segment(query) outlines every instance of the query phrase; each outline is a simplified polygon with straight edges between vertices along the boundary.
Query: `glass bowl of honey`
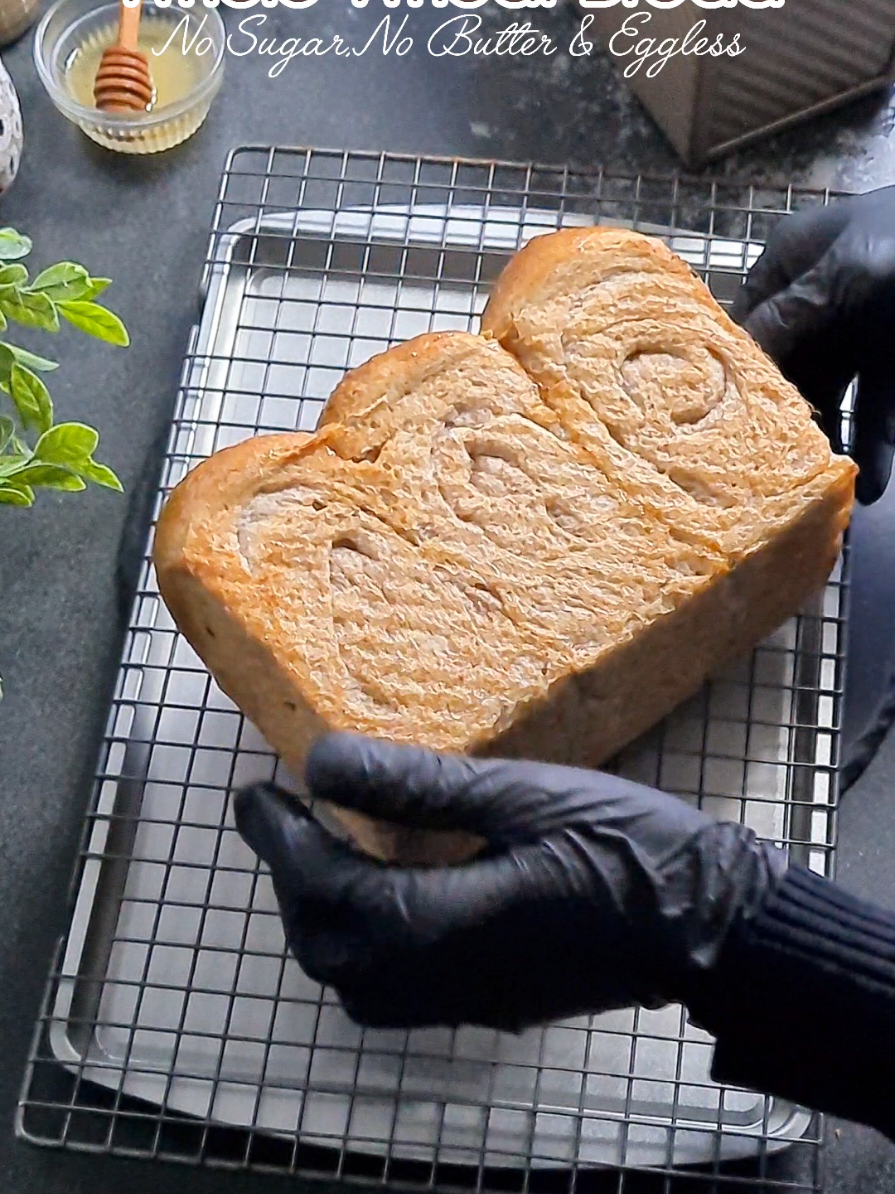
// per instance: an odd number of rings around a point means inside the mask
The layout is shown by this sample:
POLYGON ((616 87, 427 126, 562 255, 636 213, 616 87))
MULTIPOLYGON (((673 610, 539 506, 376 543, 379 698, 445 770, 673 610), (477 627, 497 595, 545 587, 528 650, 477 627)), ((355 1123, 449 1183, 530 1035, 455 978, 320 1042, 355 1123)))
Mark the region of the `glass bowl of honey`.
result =
POLYGON ((57 109, 96 142, 114 151, 135 154, 149 154, 168 149, 187 139, 201 126, 223 79, 226 38, 224 25, 216 9, 183 9, 175 5, 160 7, 148 0, 143 7, 138 47, 146 55, 153 84, 153 97, 145 112, 109 113, 97 110, 93 98, 94 79, 104 50, 117 41, 119 5, 95 0, 59 0, 46 11, 35 32, 33 52, 37 72, 57 109))

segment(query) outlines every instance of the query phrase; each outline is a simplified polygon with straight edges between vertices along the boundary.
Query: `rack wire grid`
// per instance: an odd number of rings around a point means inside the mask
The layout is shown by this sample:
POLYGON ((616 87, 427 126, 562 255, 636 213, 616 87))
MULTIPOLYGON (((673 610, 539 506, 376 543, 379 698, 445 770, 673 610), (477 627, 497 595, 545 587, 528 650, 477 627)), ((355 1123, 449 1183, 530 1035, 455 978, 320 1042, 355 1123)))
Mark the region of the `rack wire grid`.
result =
MULTIPOLYGON (((717 1087, 709 1077, 712 1042, 677 1008, 585 1018, 512 1038, 471 1028, 453 1032, 365 1033, 348 1022, 332 994, 310 982, 287 955, 269 877, 235 833, 228 795, 243 782, 267 777, 294 783, 177 633, 160 600, 147 552, 73 881, 71 927, 56 953, 34 1036, 17 1116, 17 1132, 32 1142, 81 1150, 391 1185, 517 1194, 746 1189, 820 1191, 822 1126, 819 1118, 773 1099, 717 1087)), ((244 148, 231 153, 221 181, 202 284, 203 313, 192 333, 156 507, 193 465, 214 450, 258 433, 311 428, 344 370, 397 341, 429 329, 475 329, 491 280, 525 238, 570 223, 615 222, 665 236, 727 304, 781 214, 831 199, 824 193, 678 178, 622 177, 595 170, 304 149, 244 148)), ((680 794, 719 816, 742 820, 815 871, 831 874, 836 826, 838 739, 843 681, 847 588, 843 564, 818 602, 615 762, 623 773, 680 794)))

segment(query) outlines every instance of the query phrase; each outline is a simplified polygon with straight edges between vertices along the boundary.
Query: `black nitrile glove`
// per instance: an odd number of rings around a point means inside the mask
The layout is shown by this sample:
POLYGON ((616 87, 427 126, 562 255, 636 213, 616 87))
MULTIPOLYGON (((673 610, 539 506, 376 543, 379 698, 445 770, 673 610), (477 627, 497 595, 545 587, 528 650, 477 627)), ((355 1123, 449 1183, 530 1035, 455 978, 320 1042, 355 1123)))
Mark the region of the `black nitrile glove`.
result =
POLYGON ((705 1004, 715 986, 712 969, 731 930, 750 921, 778 885, 787 866, 783 854, 759 842, 747 827, 719 823, 676 798, 608 775, 548 765, 447 756, 341 733, 321 740, 311 753, 306 776, 310 795, 393 823, 472 831, 490 843, 484 857, 459 867, 424 870, 383 866, 348 849, 312 820, 295 799, 270 785, 251 786, 235 798, 238 832, 270 867, 290 947, 307 975, 334 988, 354 1021, 374 1027, 454 1026, 465 1023, 513 1031, 559 1018, 637 1005, 657 1007, 669 1002, 705 1004))
POLYGON ((840 409, 847 387, 857 376, 859 385, 851 451, 860 469, 856 492, 861 503, 870 505, 881 497, 889 480, 895 448, 895 188, 888 188, 786 217, 775 228, 765 252, 751 272, 732 312, 818 412, 819 420, 835 450, 841 451, 840 409))

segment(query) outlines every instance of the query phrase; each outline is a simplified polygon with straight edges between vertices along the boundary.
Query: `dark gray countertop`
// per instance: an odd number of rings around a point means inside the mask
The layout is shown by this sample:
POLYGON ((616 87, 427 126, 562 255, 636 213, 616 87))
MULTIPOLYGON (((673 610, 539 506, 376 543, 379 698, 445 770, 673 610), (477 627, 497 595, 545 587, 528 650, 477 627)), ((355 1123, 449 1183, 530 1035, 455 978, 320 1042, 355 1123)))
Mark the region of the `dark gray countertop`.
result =
MULTIPOLYGON (((13 1141, 11 1119, 52 945, 64 927, 67 885, 122 632, 115 565, 129 508, 139 512, 141 488, 152 483, 153 447, 166 432, 187 334, 196 312, 197 282, 220 171, 229 148, 247 141, 484 156, 671 170, 675 158, 604 59, 445 60, 418 53, 399 60, 372 53, 349 64, 331 58, 295 60, 273 81, 257 57, 229 58, 225 84, 205 126, 191 142, 157 159, 129 160, 101 152, 56 114, 35 78, 28 37, 3 55, 22 96, 27 144, 20 178, 0 203, 0 223, 16 225, 34 237, 42 264, 70 256, 117 281, 107 297, 133 330, 133 347, 123 354, 68 335, 58 344, 65 363, 53 380, 58 411, 100 427, 103 457, 120 472, 130 501, 99 491, 71 497, 45 496, 33 512, 0 511, 0 666, 7 689, 0 720, 0 1184, 9 1194, 108 1194, 122 1190, 256 1191, 264 1181, 40 1151, 13 1141)), ((895 180, 895 106, 871 100, 716 166, 715 173, 863 188, 895 180)), ((895 885, 895 739, 888 740, 875 764, 845 802, 841 824, 840 877, 854 890, 885 901, 895 885)), ((895 569, 878 561, 895 504, 892 500, 857 525, 856 668, 858 679, 849 714, 855 727, 867 720, 888 667, 873 586, 895 587, 895 569)), ((870 1134, 843 1125, 833 1139, 826 1159, 831 1193, 889 1190, 895 1177, 895 1148, 870 1134)), ((333 0, 301 16, 308 34, 315 26, 363 30, 382 14, 378 7, 359 12, 333 0)), ((295 32, 296 14, 278 8, 270 13, 266 32, 295 32)))

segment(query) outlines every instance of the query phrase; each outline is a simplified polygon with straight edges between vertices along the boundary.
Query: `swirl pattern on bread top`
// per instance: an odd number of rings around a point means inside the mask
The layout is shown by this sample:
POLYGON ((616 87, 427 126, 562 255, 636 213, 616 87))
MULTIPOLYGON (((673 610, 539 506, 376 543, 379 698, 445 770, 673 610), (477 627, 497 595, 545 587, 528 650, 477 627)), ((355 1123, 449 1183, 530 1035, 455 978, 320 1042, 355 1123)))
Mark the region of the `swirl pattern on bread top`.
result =
MULTIPOLYGON (((447 750, 526 756, 596 766, 690 695, 721 664, 760 641, 823 585, 835 562, 853 500, 854 466, 833 454, 804 401, 684 264, 660 243, 626 231, 593 229, 540 237, 510 261, 483 316, 483 336, 435 332, 394 348, 349 373, 331 397, 317 433, 260 437, 224 450, 197 467, 175 490, 158 523, 155 557, 161 591, 178 624, 225 690, 296 770, 322 728, 345 728, 447 750)), ((468 853, 469 840, 393 831, 352 817, 350 830, 374 854, 436 862, 468 853)))

